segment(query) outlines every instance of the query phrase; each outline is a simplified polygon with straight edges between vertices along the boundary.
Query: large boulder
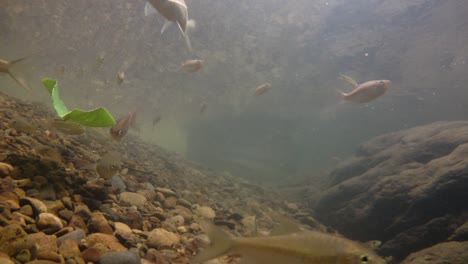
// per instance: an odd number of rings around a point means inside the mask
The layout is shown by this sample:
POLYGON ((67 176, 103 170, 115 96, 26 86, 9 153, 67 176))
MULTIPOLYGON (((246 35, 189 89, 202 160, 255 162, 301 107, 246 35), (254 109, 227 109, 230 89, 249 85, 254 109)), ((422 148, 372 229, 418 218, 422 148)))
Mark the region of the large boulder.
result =
POLYGON ((411 254, 404 260, 401 264, 444 264, 450 263, 451 264, 464 264, 468 263, 468 242, 445 242, 436 245, 411 254))
POLYGON ((331 185, 325 189, 316 203, 315 208, 318 219, 334 227, 347 236, 364 241, 378 238, 384 242, 380 252, 383 255, 393 255, 397 260, 401 260, 410 253, 447 240, 454 231, 466 221, 468 205, 468 121, 454 121, 452 122, 440 122, 383 135, 368 141, 361 146, 354 157, 342 163, 331 175, 331 185))

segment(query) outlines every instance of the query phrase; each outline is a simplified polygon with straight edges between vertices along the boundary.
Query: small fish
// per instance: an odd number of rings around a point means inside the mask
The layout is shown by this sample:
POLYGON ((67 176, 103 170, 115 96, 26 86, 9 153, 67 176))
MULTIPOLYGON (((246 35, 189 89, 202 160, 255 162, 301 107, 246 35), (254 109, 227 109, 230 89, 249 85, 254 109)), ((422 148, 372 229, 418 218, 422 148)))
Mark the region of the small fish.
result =
POLYGON ((100 68, 102 65, 104 61, 105 55, 106 54, 102 53, 98 55, 96 59, 96 64, 97 68, 100 68))
POLYGON ((200 104, 200 109, 199 110, 200 114, 203 114, 206 110, 207 108, 207 104, 203 102, 203 103, 200 104))
POLYGON ((365 246, 358 243, 336 235, 314 231, 302 231, 285 235, 272 236, 266 237, 230 237, 219 228, 203 221, 202 220, 201 225, 208 235, 210 239, 211 245, 194 257, 190 263, 200 263, 224 255, 241 255, 243 263, 261 263, 278 264, 282 263, 295 264, 383 264, 386 262, 372 251, 365 246))
POLYGON ((117 76, 117 82, 119 85, 122 84, 125 79, 125 72, 123 70, 119 70, 117 76))
POLYGON ((164 32, 171 23, 176 23, 185 39, 187 47, 191 53, 192 52, 192 48, 188 33, 189 30, 195 27, 195 20, 188 20, 188 9, 186 4, 184 0, 147 0, 144 11, 146 17, 147 16, 153 14, 157 10, 166 20, 161 30, 161 34, 165 33, 164 32))
POLYGON ((162 118, 160 115, 158 115, 154 117, 152 121, 152 125, 153 131, 157 123, 159 123, 162 118))
POLYGON ((75 122, 66 120, 57 119, 53 119, 49 122, 52 127, 65 134, 70 135, 80 135, 84 133, 85 132, 85 128, 81 125, 75 122))
POLYGON ((371 101, 384 94, 388 89, 391 85, 391 80, 374 80, 359 84, 352 78, 341 73, 340 78, 353 86, 355 88, 351 92, 347 93, 340 91, 339 92, 344 100, 359 104, 362 103, 366 103, 371 101))
POLYGON ((255 95, 257 96, 263 94, 269 90, 271 89, 272 85, 269 83, 265 83, 259 86, 255 89, 255 95))
POLYGON ((181 66, 181 69, 185 71, 185 72, 192 73, 199 71, 203 67, 204 63, 204 60, 187 60, 183 62, 181 66))
POLYGON ((0 73, 4 73, 7 74, 15 81, 21 86, 29 92, 33 91, 32 90, 24 80, 12 74, 11 69, 13 66, 22 61, 27 58, 25 57, 23 58, 17 59, 12 61, 8 61, 0 59, 0 73))
POLYGON ((102 156, 96 164, 96 171, 99 175, 101 177, 107 180, 111 179, 121 168, 121 157, 120 153, 113 151, 111 151, 102 156))
POLYGON ((120 141, 127 133, 130 127, 135 127, 136 112, 129 112, 127 115, 118 119, 116 123, 110 130, 110 134, 113 140, 120 141))
POLYGON ((9 121, 8 125, 9 127, 14 129, 18 132, 29 133, 35 133, 37 129, 37 127, 31 124, 31 123, 24 119, 20 117, 14 117, 13 119, 9 121))

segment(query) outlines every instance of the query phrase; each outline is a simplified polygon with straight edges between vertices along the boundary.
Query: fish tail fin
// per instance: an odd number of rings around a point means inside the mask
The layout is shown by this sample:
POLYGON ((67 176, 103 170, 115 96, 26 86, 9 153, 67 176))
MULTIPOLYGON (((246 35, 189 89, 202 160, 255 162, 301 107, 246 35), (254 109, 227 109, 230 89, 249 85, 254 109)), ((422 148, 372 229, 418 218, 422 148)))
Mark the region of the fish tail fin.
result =
POLYGON ((147 1, 144 8, 144 12, 145 16, 149 16, 157 13, 156 9, 147 1))
POLYGON ((221 229, 206 221, 201 221, 200 224, 202 228, 208 236, 210 240, 210 245, 202 251, 195 256, 190 262, 191 264, 196 263, 201 263, 214 258, 227 254, 232 247, 234 243, 233 239, 226 233, 221 229))
POLYGON ((192 47, 191 42, 189 36, 192 31, 196 28, 196 21, 191 19, 187 21, 186 29, 184 33, 184 36, 186 44, 190 52, 191 54, 192 52, 192 47))
POLYGON ((342 100, 347 99, 345 98, 349 95, 348 94, 338 89, 336 89, 336 92, 340 99, 341 98, 342 100))
POLYGON ((10 72, 8 72, 9 76, 16 82, 30 93, 33 91, 31 89, 24 79, 20 78, 21 77, 16 77, 15 75, 10 72))
MULTIPOLYGON (((25 81, 24 79, 20 78, 15 75, 8 69, 8 74, 12 79, 29 92, 32 92, 31 88, 29 86, 25 81)), ((8 68, 14 67, 16 64, 22 61, 28 57, 23 57, 9 62, 9 66, 8 68)))
POLYGON ((339 79, 340 79, 348 83, 354 87, 357 87, 358 85, 358 83, 352 78, 344 74, 340 73, 340 75, 339 79))
POLYGON ((9 62, 10 66, 11 67, 16 64, 22 61, 28 57, 23 57, 18 59, 17 59, 9 62))

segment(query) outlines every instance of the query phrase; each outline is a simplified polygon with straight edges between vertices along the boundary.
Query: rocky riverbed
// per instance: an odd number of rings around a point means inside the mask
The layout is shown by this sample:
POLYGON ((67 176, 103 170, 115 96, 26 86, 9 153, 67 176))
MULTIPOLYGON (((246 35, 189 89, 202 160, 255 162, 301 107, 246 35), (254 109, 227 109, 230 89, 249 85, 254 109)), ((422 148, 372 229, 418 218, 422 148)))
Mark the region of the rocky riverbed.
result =
POLYGON ((392 255, 398 262, 407 257, 403 263, 468 263, 468 254, 466 249, 468 242, 468 121, 448 121, 434 123, 379 136, 362 144, 354 156, 344 161, 329 175, 331 183, 320 195, 313 206, 318 219, 330 225, 347 236, 360 240, 380 239, 383 243, 378 253, 385 256, 392 255))
MULTIPOLYGON (((0 93, 0 263, 187 263, 190 258, 207 239, 193 216, 209 219, 239 235, 252 235, 257 226, 259 231, 272 229, 273 221, 268 213, 273 210, 286 212, 311 228, 327 230, 299 205, 281 200, 274 192, 249 183, 226 173, 212 171, 182 158, 155 145, 150 145, 129 134, 121 143, 111 142, 106 131, 90 129, 80 136, 65 135, 48 127, 46 120, 55 116, 46 106, 24 102, 0 93), (121 189, 113 187, 110 182, 99 178, 95 171, 79 169, 79 164, 85 162, 93 163, 103 154, 112 150, 122 154, 122 167, 119 174, 125 186, 121 189)), ((214 263, 232 263, 234 259, 222 258, 214 263)))

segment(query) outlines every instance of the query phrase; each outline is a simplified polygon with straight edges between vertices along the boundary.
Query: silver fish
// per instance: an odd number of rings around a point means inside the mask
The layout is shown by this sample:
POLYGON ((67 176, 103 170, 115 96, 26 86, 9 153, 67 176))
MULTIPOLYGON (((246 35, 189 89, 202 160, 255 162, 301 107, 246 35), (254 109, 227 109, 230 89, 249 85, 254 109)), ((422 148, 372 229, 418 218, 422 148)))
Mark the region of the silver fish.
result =
POLYGON ((185 39, 188 48, 190 52, 192 52, 192 48, 188 33, 189 30, 195 27, 195 20, 188 20, 188 9, 186 4, 184 0, 147 0, 145 7, 145 15, 147 16, 153 14, 157 10, 166 20, 161 30, 161 34, 163 34, 170 24, 173 23, 177 24, 177 25, 185 39))
POLYGON ((343 80, 351 84, 355 88, 351 92, 347 93, 339 91, 343 99, 355 103, 366 103, 371 101, 382 95, 387 91, 391 84, 391 81, 387 80, 374 80, 359 84, 353 79, 351 77, 341 74, 340 77, 343 80))

